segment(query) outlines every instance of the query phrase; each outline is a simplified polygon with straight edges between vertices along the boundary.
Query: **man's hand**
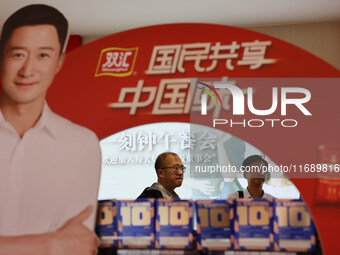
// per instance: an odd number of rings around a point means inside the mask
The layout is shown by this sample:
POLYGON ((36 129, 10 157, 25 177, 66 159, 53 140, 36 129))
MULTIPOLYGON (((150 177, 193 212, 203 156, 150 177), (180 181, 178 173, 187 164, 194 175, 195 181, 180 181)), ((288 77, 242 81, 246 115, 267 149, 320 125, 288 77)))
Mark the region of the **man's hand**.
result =
POLYGON ((84 210, 74 217, 70 219, 59 229, 57 231, 52 238, 51 255, 72 255, 76 254, 87 255, 94 255, 98 245, 96 236, 93 231, 89 230, 83 223, 91 214, 93 211, 93 206, 88 206, 84 210))
POLYGON ((91 214, 93 211, 93 206, 89 206, 80 213, 66 222, 60 229, 53 233, 37 234, 17 236, 0 236, 0 255, 15 255, 19 254, 24 255, 78 255, 94 255, 97 248, 97 238, 93 231, 89 230, 83 223, 91 214))
POLYGON ((200 191, 204 194, 209 196, 210 195, 215 192, 215 187, 209 182, 211 181, 205 180, 195 180, 194 184, 194 188, 200 191))

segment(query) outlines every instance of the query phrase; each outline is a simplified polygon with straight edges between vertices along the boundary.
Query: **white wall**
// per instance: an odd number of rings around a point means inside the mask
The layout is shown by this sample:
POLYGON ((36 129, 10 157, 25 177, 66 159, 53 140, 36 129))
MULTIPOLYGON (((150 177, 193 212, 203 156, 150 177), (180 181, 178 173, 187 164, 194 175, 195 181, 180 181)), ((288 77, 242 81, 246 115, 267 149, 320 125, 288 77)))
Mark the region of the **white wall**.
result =
POLYGON ((249 27, 248 29, 267 34, 281 39, 291 43, 304 49, 308 51, 321 58, 340 70, 340 22, 327 22, 323 23, 299 24, 276 26, 256 27, 249 27))

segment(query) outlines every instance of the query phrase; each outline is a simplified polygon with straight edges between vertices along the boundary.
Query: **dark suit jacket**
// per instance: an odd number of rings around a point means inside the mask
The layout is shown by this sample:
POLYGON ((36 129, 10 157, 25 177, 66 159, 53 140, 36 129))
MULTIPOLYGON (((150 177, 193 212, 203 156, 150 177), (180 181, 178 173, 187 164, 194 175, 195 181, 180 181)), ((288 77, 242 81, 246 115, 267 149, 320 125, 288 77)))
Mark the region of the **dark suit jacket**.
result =
POLYGON ((161 192, 158 190, 148 187, 144 189, 144 190, 137 199, 154 198, 164 198, 161 192))

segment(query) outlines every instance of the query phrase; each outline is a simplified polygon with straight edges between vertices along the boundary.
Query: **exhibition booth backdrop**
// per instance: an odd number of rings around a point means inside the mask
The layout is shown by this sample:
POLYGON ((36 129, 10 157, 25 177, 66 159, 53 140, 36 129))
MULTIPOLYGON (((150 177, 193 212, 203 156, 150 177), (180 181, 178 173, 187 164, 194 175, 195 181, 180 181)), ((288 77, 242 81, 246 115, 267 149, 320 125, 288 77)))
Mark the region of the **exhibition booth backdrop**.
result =
MULTIPOLYGON (((219 25, 197 24, 170 24, 135 29, 108 36, 74 50, 68 54, 63 68, 48 93, 48 103, 55 112, 93 130, 101 140, 103 162, 99 198, 133 199, 156 179, 152 164, 159 153, 170 150, 179 154, 189 170, 188 180, 179 191, 184 198, 222 198, 232 191, 245 186, 243 179, 230 176, 191 176, 193 163, 219 164, 239 166, 247 155, 260 154, 266 157, 272 165, 282 165, 304 171, 302 175, 287 174, 278 181, 272 178, 265 183, 274 192, 279 189, 283 190, 274 194, 278 197, 295 198, 300 194, 307 204, 313 216, 325 254, 331 254, 338 248, 335 234, 340 225, 340 194, 339 181, 320 177, 310 170, 312 164, 326 164, 333 167, 339 164, 340 152, 338 132, 340 125, 338 117, 339 71, 322 60, 295 46, 270 36, 243 29, 219 25), (233 85, 243 93, 244 112, 235 113, 238 97, 229 90, 216 86, 217 83, 233 85), (203 115, 202 95, 206 95, 207 114, 203 115), (206 187, 213 187, 214 192, 203 192, 206 187), (215 119, 220 119, 221 124, 213 126, 215 119), (249 99, 251 94, 253 99, 251 109, 249 99), (127 194, 124 187, 132 191, 127 194), (303 88, 298 91, 291 88, 303 88)), ((338 173, 333 171, 332 177, 337 177, 338 173)))

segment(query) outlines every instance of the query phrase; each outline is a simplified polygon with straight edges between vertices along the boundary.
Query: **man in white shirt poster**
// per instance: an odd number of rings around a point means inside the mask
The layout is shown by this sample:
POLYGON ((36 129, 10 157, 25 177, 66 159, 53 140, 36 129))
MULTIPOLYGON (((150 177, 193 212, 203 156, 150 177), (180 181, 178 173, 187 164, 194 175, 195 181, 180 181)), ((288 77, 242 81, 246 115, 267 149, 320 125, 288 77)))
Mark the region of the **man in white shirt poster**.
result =
POLYGON ((65 58, 64 51, 68 35, 68 23, 64 16, 55 8, 45 5, 30 5, 20 9, 9 17, 3 26, 0 46, 1 74, 0 119, 0 254, 94 254, 97 246, 96 236, 93 231, 100 173, 100 149, 96 135, 91 131, 59 116, 51 111, 45 100, 46 93, 54 78, 61 68, 65 58))

